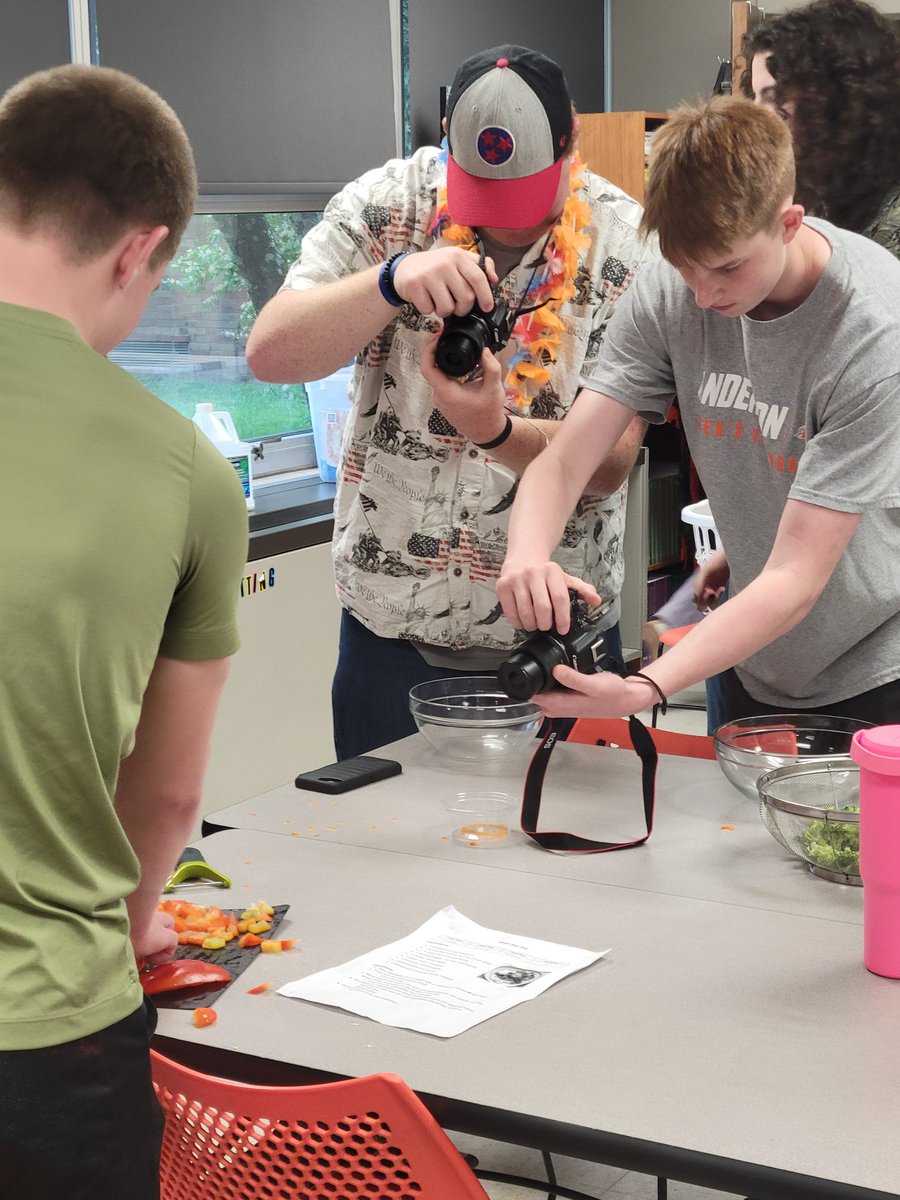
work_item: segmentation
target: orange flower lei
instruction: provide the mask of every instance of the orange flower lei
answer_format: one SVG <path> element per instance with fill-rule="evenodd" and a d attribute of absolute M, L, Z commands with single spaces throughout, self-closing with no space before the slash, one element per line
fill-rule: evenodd
<path fill-rule="evenodd" d="M 559 219 L 544 249 L 545 270 L 532 281 L 520 302 L 522 307 L 541 306 L 517 319 L 510 339 L 513 344 L 505 386 L 507 398 L 519 411 L 527 411 L 538 392 L 551 378 L 550 368 L 557 358 L 563 326 L 558 309 L 575 295 L 577 270 L 583 253 L 592 244 L 588 230 L 591 218 L 590 207 L 580 194 L 584 186 L 584 164 L 573 154 L 569 194 Z M 478 245 L 473 229 L 451 222 L 447 206 L 446 184 L 438 188 L 437 209 L 431 232 L 451 244 L 474 250 Z"/>

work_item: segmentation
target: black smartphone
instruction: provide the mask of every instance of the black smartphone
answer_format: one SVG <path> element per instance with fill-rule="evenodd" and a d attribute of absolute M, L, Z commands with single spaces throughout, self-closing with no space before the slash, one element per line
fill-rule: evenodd
<path fill-rule="evenodd" d="M 400 774 L 402 769 L 400 762 L 371 756 L 360 756 L 338 762 L 298 775 L 295 780 L 295 784 L 298 788 L 333 794 L 343 793 L 368 784 Z"/>

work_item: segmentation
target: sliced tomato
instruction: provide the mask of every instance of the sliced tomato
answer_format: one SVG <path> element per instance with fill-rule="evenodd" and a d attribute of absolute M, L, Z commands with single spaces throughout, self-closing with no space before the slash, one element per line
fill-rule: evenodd
<path fill-rule="evenodd" d="M 220 965 L 191 959 L 178 959 L 161 964 L 140 972 L 140 978 L 143 990 L 146 994 L 153 995 L 162 992 L 203 985 L 227 984 L 233 979 L 231 973 Z"/>

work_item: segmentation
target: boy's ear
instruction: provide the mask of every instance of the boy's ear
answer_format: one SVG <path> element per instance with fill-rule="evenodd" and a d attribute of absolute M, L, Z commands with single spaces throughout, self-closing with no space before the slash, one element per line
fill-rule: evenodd
<path fill-rule="evenodd" d="M 782 212 L 780 218 L 782 229 L 782 239 L 785 245 L 792 241 L 802 226 L 805 213 L 803 206 L 792 202 Z"/>
<path fill-rule="evenodd" d="M 168 235 L 169 231 L 168 227 L 161 225 L 152 228 L 132 230 L 120 240 L 115 260 L 115 272 L 116 282 L 119 287 L 125 288 L 145 269 L 152 254 Z"/>

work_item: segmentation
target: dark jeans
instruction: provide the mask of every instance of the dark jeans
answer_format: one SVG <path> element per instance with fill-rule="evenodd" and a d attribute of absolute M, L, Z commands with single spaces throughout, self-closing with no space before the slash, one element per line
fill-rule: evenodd
<path fill-rule="evenodd" d="M 36 1050 L 0 1051 L 0 1196 L 28 1200 L 159 1200 L 159 1159 L 164 1119 L 152 1087 L 148 1050 L 156 1022 L 156 1010 L 147 1002 L 134 1013 L 106 1029 L 75 1041 Z"/>
<path fill-rule="evenodd" d="M 724 708 L 723 679 L 720 673 L 707 679 L 705 683 L 707 712 L 707 735 L 713 735 L 719 726 L 726 721 Z"/>
<path fill-rule="evenodd" d="M 428 680 L 478 674 L 477 671 L 433 667 L 424 660 L 415 646 L 404 640 L 378 637 L 344 610 L 342 614 L 338 661 L 332 688 L 333 725 L 336 755 L 339 760 L 360 755 L 416 732 L 416 727 L 409 710 L 409 689 Z M 621 659 L 622 651 L 619 629 L 617 624 L 605 633 L 607 651 Z"/>
<path fill-rule="evenodd" d="M 784 713 L 798 711 L 839 716 L 867 721 L 877 725 L 894 724 L 900 723 L 900 680 L 893 681 L 856 696 L 817 708 L 771 706 L 755 699 L 746 691 L 733 668 L 721 674 L 722 692 L 723 721 L 731 721 L 742 717 Z"/>

